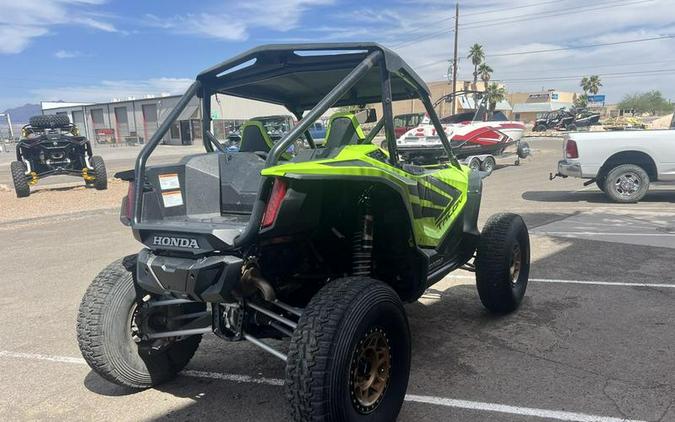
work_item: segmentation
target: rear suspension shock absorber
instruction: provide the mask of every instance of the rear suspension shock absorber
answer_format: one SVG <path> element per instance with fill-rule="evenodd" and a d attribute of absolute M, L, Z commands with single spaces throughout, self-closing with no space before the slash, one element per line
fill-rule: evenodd
<path fill-rule="evenodd" d="M 360 196 L 358 203 L 359 226 L 353 237 L 353 275 L 358 276 L 370 276 L 372 271 L 373 230 L 374 220 L 371 205 L 371 187 Z"/>

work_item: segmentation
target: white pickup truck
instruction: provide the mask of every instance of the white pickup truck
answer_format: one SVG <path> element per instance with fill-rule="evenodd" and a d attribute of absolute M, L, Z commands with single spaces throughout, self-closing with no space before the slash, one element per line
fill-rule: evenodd
<path fill-rule="evenodd" d="M 611 199 L 617 202 L 636 202 L 642 199 L 648 191 L 650 182 L 661 181 L 675 181 L 675 115 L 669 130 L 624 131 L 620 132 L 586 132 L 570 133 L 565 140 L 563 149 L 564 159 L 558 162 L 558 170 L 556 175 L 551 175 L 551 180 L 556 176 L 590 179 L 584 185 L 594 183 Z"/>

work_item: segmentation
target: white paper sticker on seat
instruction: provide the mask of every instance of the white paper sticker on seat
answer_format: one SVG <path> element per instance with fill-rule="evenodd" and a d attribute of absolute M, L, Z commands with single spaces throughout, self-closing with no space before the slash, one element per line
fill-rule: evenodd
<path fill-rule="evenodd" d="M 163 192 L 162 195 L 164 206 L 165 208 L 172 207 L 180 206 L 184 204 L 183 201 L 182 195 L 180 191 L 172 191 L 170 192 Z"/>
<path fill-rule="evenodd" d="M 180 187 L 179 179 L 177 174 L 173 173 L 174 174 L 163 174 L 159 175 L 159 179 L 160 185 L 161 190 L 172 190 L 179 189 Z"/>

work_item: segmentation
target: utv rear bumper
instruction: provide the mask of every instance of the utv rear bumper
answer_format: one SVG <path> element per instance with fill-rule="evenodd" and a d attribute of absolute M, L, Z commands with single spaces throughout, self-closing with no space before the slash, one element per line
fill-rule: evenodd
<path fill-rule="evenodd" d="M 140 287 L 148 292 L 160 294 L 176 294 L 180 296 L 186 296 L 193 300 L 208 302 L 223 302 L 228 298 L 232 298 L 232 291 L 239 283 L 241 278 L 243 261 L 241 258 L 233 256 L 212 256 L 197 258 L 185 258 L 156 255 L 150 249 L 144 249 L 139 252 L 137 262 L 137 282 Z"/>

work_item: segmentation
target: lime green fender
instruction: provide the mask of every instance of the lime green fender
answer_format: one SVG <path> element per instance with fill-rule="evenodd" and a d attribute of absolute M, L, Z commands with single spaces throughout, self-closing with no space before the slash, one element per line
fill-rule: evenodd
<path fill-rule="evenodd" d="M 466 204 L 470 169 L 463 165 L 461 169 L 449 165 L 438 169 L 430 169 L 421 174 L 414 174 L 390 165 L 382 151 L 377 146 L 370 144 L 344 146 L 335 157 L 311 161 L 293 162 L 263 169 L 261 175 L 271 177 L 284 177 L 294 179 L 315 179 L 370 180 L 384 183 L 399 192 L 409 213 L 416 244 L 422 247 L 437 247 L 445 235 L 455 222 Z"/>

